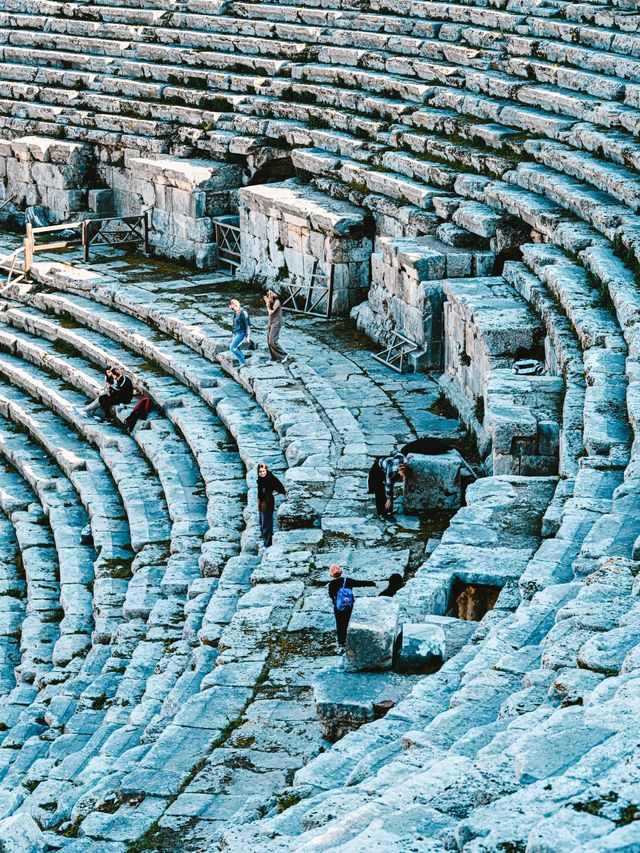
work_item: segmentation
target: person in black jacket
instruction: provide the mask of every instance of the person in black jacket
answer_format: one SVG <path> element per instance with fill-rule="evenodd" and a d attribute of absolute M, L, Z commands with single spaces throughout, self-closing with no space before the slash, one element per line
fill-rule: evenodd
<path fill-rule="evenodd" d="M 265 463 L 259 463 L 258 468 L 257 485 L 260 528 L 265 549 L 271 546 L 273 534 L 273 517 L 275 509 L 274 493 L 286 494 L 285 488 L 281 481 L 270 471 Z"/>
<path fill-rule="evenodd" d="M 113 382 L 107 392 L 99 396 L 99 402 L 104 414 L 108 419 L 112 420 L 112 408 L 116 405 L 130 403 L 133 396 L 133 385 L 129 377 L 125 376 L 119 368 L 115 367 L 112 370 Z"/>
<path fill-rule="evenodd" d="M 392 597 L 404 586 L 403 577 L 400 573 L 392 573 L 388 580 L 388 586 L 384 590 L 379 593 L 379 596 L 383 596 Z"/>
<path fill-rule="evenodd" d="M 339 590 L 343 587 L 350 590 L 360 587 L 377 587 L 376 583 L 372 581 L 361 581 L 348 577 L 343 577 L 342 568 L 336 564 L 332 564 L 329 569 L 329 574 L 332 579 L 328 585 L 328 594 L 332 601 L 334 609 L 334 615 L 336 623 L 337 645 L 339 654 L 343 652 L 346 642 L 347 629 L 352 614 L 353 606 L 339 610 L 337 606 L 337 602 Z"/>
<path fill-rule="evenodd" d="M 100 407 L 100 395 L 107 394 L 112 386 L 114 381 L 113 374 L 113 367 L 107 366 L 105 369 L 105 383 L 95 400 L 80 410 L 85 414 L 88 414 L 94 411 Z"/>

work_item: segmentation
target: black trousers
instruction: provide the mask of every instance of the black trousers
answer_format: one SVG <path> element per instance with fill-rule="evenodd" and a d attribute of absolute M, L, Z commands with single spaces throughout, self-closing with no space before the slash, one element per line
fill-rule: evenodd
<path fill-rule="evenodd" d="M 119 394 L 116 392 L 100 395 L 98 399 L 100 406 L 107 417 L 111 417 L 111 410 L 113 406 L 121 404 L 127 404 L 131 402 L 131 396 L 127 394 Z"/>
<path fill-rule="evenodd" d="M 274 510 L 263 512 L 259 511 L 259 516 L 260 528 L 264 546 L 269 548 L 272 544 L 273 530 L 273 522 Z"/>
<path fill-rule="evenodd" d="M 384 481 L 380 485 L 376 485 L 374 493 L 376 505 L 376 510 L 379 515 L 386 515 L 391 513 L 393 509 L 389 510 L 386 509 L 386 502 L 387 500 Z"/>
<path fill-rule="evenodd" d="M 338 645 L 345 645 L 348 625 L 352 614 L 352 607 L 339 612 L 334 605 L 334 613 L 336 624 L 337 641 Z"/>

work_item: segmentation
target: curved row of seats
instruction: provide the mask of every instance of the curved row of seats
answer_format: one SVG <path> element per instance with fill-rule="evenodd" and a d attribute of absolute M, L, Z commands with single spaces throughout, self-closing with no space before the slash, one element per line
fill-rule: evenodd
<path fill-rule="evenodd" d="M 185 614 L 161 612 L 158 600 L 144 625 L 117 638 L 129 642 L 129 665 L 112 678 L 113 656 L 93 683 L 73 684 L 47 706 L 46 719 L 69 693 L 76 710 L 56 721 L 60 756 L 79 712 L 88 720 L 87 704 L 93 701 L 97 728 L 38 781 L 28 774 L 20 779 L 21 764 L 6 779 L 22 782 L 13 793 L 7 811 L 28 810 L 46 829 L 78 832 L 79 838 L 121 843 L 117 828 L 127 824 L 133 841 L 158 819 L 171 832 L 191 827 L 199 816 L 211 839 L 225 828 L 211 808 L 204 817 L 199 812 L 212 796 L 224 815 L 252 776 L 258 787 L 233 820 L 252 819 L 285 788 L 288 771 L 299 768 L 324 746 L 311 697 L 312 674 L 327 665 L 326 647 L 301 645 L 287 657 L 280 651 L 304 630 L 331 632 L 331 614 L 322 585 L 326 564 L 339 558 L 383 581 L 392 566 L 405 571 L 410 551 L 389 549 L 379 523 L 371 522 L 365 482 L 370 456 L 420 433 L 418 425 L 438 396 L 436 383 L 426 397 L 422 378 L 391 379 L 388 370 L 370 363 L 371 376 L 354 360 L 318 343 L 318 371 L 294 362 L 288 370 L 262 362 L 238 372 L 219 351 L 228 346 L 226 298 L 211 294 L 204 314 L 196 297 L 187 308 L 184 294 L 149 292 L 115 279 L 74 277 L 73 270 L 52 266 L 42 274 L 45 287 L 12 289 L 0 315 L 0 330 L 7 355 L 0 355 L 0 369 L 12 382 L 27 383 L 59 410 L 76 395 L 65 386 L 68 381 L 92 395 L 102 367 L 109 361 L 126 364 L 140 387 L 153 396 L 185 438 L 197 460 L 211 500 L 200 568 L 205 576 L 191 580 Z M 250 522 L 241 556 L 228 558 L 225 537 L 234 513 L 221 480 L 230 467 L 226 444 L 216 447 L 202 422 L 203 401 L 215 408 L 235 437 L 239 451 L 250 471 L 263 458 L 278 472 L 288 463 L 286 478 L 291 515 L 282 516 L 303 529 L 280 530 L 270 552 L 256 558 L 253 511 L 244 517 Z M 133 438 L 143 450 L 158 421 L 135 428 Z M 290 331 L 294 348 L 309 353 L 308 335 Z M 153 642 L 160 630 L 169 647 L 161 659 Z M 176 597 L 175 580 L 160 585 L 164 597 Z M 145 451 L 160 475 L 161 465 L 147 443 Z M 213 362 L 218 358 L 233 378 L 224 379 Z M 357 418 L 349 411 L 354 393 L 359 401 Z M 337 374 L 322 375 L 332 361 L 338 364 Z M 291 741 L 291 719 L 298 720 L 295 742 Z M 81 675 L 94 664 L 95 646 Z M 170 507 L 176 496 L 169 488 L 165 493 Z M 184 745 L 178 756 L 173 748 L 177 739 Z M 224 786 L 216 768 L 225 766 Z M 308 526 L 321 519 L 322 530 Z M 256 501 L 253 483 L 248 500 Z"/>
<path fill-rule="evenodd" d="M 35 785 L 25 758 L 46 760 L 76 793 L 57 791 L 61 814 L 51 814 L 51 790 L 39 789 L 33 803 L 45 802 L 46 826 L 67 818 L 84 789 L 75 784 L 77 771 L 97 754 L 119 719 L 122 725 L 131 717 L 131 742 L 145 734 L 149 742 L 159 734 L 163 699 L 186 686 L 179 680 L 196 681 L 189 668 L 206 609 L 227 559 L 239 551 L 246 487 L 242 466 L 216 413 L 185 386 L 101 334 L 60 322 L 17 303 L 3 304 L 2 356 L 3 390 L 3 455 L 35 484 L 43 506 L 27 502 L 8 491 L 2 507 L 14 522 L 26 576 L 27 619 L 21 623 L 23 656 L 16 671 L 23 680 L 2 704 L 5 732 L 2 742 L 6 814 L 18 807 Z M 101 386 L 101 369 L 108 363 L 123 363 L 171 420 L 155 415 L 130 438 L 121 430 L 94 422 L 78 410 Z M 79 542 L 86 533 L 88 512 L 96 550 Z M 200 378 L 214 398 L 217 380 L 211 376 Z M 96 615 L 96 628 L 91 645 L 92 604 Z M 54 532 L 47 533 L 44 509 Z M 94 554 L 87 566 L 83 561 L 86 552 Z"/>
<path fill-rule="evenodd" d="M 122 850 L 118 827 L 130 820 L 133 841 L 166 812 L 167 826 L 190 825 L 195 807 L 213 795 L 234 805 L 248 772 L 228 770 L 224 790 L 217 791 L 210 775 L 230 750 L 251 761 L 259 792 L 236 817 L 253 816 L 285 787 L 287 777 L 277 761 L 295 770 L 322 748 L 323 740 L 310 696 L 312 673 L 326 665 L 329 648 L 301 647 L 291 661 L 281 659 L 288 632 L 329 631 L 331 615 L 317 586 L 327 562 L 339 558 L 331 534 L 362 564 L 375 563 L 377 580 L 385 579 L 392 554 L 385 549 L 379 525 L 369 525 L 365 483 L 368 452 L 379 451 L 417 433 L 416 424 L 439 395 L 435 383 L 428 399 L 420 382 L 420 404 L 401 415 L 388 394 L 406 398 L 406 387 L 381 368 L 379 383 L 342 354 L 341 391 L 370 397 L 372 407 L 383 402 L 390 411 L 384 418 L 362 408 L 363 429 L 337 392 L 332 378 L 294 364 L 287 370 L 257 364 L 254 375 L 236 371 L 220 357 L 235 379 L 225 379 L 215 361 L 217 351 L 227 347 L 228 333 L 215 317 L 227 312 L 224 295 L 212 300 L 205 315 L 184 307 L 184 295 L 164 300 L 159 293 L 111 280 L 88 292 L 59 276 L 54 265 L 38 287 L 6 291 L 0 314 L 0 367 L 8 418 L 21 426 L 21 447 L 42 455 L 91 518 L 96 578 L 85 583 L 96 617 L 93 645 L 26 691 L 21 682 L 6 699 L 1 796 L 3 814 L 28 811 L 59 842 L 78 833 L 77 847 L 105 839 Z M 96 395 L 105 364 L 122 364 L 157 408 L 131 435 L 83 415 L 78 407 Z M 272 549 L 260 559 L 256 554 L 255 485 L 250 479 L 248 498 L 238 453 L 250 473 L 262 459 L 280 474 L 285 468 L 294 525 L 302 518 L 303 529 L 281 530 Z M 314 554 L 323 531 L 305 527 L 323 517 L 330 539 Z M 319 345 L 318 364 L 325 366 L 338 354 Z M 104 494 L 107 511 L 100 515 L 91 487 Z M 303 727 L 292 747 L 289 714 Z M 308 672 L 292 692 L 289 672 Z M 407 550 L 393 559 L 402 571 L 409 560 Z M 274 701 L 291 710 L 274 719 Z M 350 480 L 341 486 L 335 479 L 339 466 Z M 11 451 L 26 472 L 29 459 Z M 308 337 L 300 335 L 298 346 L 308 350 Z M 103 550 L 102 542 L 113 541 L 116 551 Z M 237 442 L 231 445 L 219 417 Z M 112 517 L 115 529 L 101 529 Z M 122 501 L 117 510 L 108 496 Z"/>
<path fill-rule="evenodd" d="M 507 263 L 504 276 L 543 317 L 550 333 L 560 341 L 568 395 L 577 387 L 562 427 L 573 431 L 584 417 L 583 445 L 573 442 L 563 455 L 564 476 L 542 526 L 546 536 L 520 576 L 516 597 L 509 607 L 486 616 L 469 644 L 434 676 L 426 676 L 407 699 L 383 719 L 355 731 L 295 775 L 290 801 L 302 800 L 280 815 L 244 828 L 231 827 L 224 832 L 224 849 L 307 850 L 408 849 L 419 836 L 438 848 L 474 851 L 513 848 L 603 850 L 633 849 L 639 838 L 637 821 L 627 822 L 625 809 L 633 810 L 637 779 L 630 781 L 627 769 L 638 760 L 640 744 L 628 735 L 627 720 L 637 700 L 638 610 L 637 558 L 640 554 L 638 538 L 637 425 L 637 356 L 634 351 L 638 292 L 612 293 L 613 301 L 592 298 L 593 282 L 575 258 L 546 243 L 523 247 L 524 263 Z M 422 572 L 430 580 L 439 567 L 437 549 L 406 587 L 418 591 Z M 442 544 L 452 535 L 468 508 L 457 514 Z M 609 796 L 615 805 L 606 810 L 597 805 Z M 583 818 L 591 803 L 597 821 Z"/>
<path fill-rule="evenodd" d="M 103 129 L 103 144 L 118 143 L 118 132 L 167 150 L 171 122 L 197 127 L 207 117 L 217 130 L 236 123 L 234 112 L 285 118 L 303 126 L 323 119 L 315 104 L 327 104 L 341 92 L 345 100 L 336 110 L 332 126 L 347 128 L 354 120 L 361 133 L 384 144 L 389 139 L 390 123 L 371 122 L 374 104 L 354 104 L 352 87 L 380 95 L 378 107 L 392 122 L 413 111 L 403 106 L 403 98 L 427 104 L 448 92 L 473 91 L 523 103 L 519 119 L 530 124 L 540 120 L 543 137 L 553 114 L 558 112 L 588 120 L 584 109 L 592 103 L 595 122 L 637 130 L 637 86 L 630 82 L 636 73 L 637 39 L 632 32 L 634 16 L 607 10 L 611 19 L 597 26 L 581 24 L 571 3 L 509 12 L 470 6 L 433 3 L 388 5 L 365 12 L 339 7 L 233 3 L 195 11 L 158 9 L 150 16 L 134 9 L 97 4 L 71 8 L 64 4 L 20 1 L 7 8 L 3 70 L 5 121 L 16 129 L 28 118 L 39 124 L 30 129 L 44 133 L 47 126 L 65 120 L 72 136 L 99 141 L 92 129 Z M 602 99 L 619 104 L 615 109 L 604 109 Z M 207 133 L 196 144 L 207 150 Z M 270 125 L 267 135 L 279 132 Z M 331 88 L 320 85 L 328 78 Z"/>
<path fill-rule="evenodd" d="M 338 850 L 376 844 L 382 849 L 406 849 L 419 835 L 445 847 L 476 851 L 530 846 L 534 849 L 628 850 L 638 843 L 638 826 L 624 819 L 624 807 L 633 808 L 633 785 L 625 787 L 628 764 L 638 760 L 638 743 L 627 738 L 626 716 L 635 704 L 639 639 L 636 623 L 638 585 L 633 582 L 640 554 L 637 525 L 638 323 L 640 300 L 633 273 L 606 239 L 550 204 L 540 209 L 532 192 L 522 195 L 516 207 L 507 190 L 486 180 L 487 196 L 463 191 L 474 183 L 460 179 L 456 187 L 461 197 L 450 206 L 455 224 L 471 226 L 507 211 L 523 218 L 550 241 L 522 246 L 523 261 L 504 264 L 504 277 L 544 320 L 567 384 L 563 413 L 560 471 L 562 478 L 542 524 L 546 537 L 520 577 L 518 603 L 512 618 L 488 620 L 485 631 L 436 677 L 426 677 L 396 716 L 417 721 L 416 730 L 400 732 L 372 758 L 368 752 L 381 724 L 365 726 L 297 774 L 292 793 L 304 799 L 282 815 L 251 827 L 225 832 L 225 849 Z M 613 790 L 617 807 L 596 811 L 596 823 L 583 819 L 584 809 Z M 495 687 L 496 671 L 513 679 L 503 694 Z M 451 725 L 461 708 L 473 728 Z M 598 211 L 590 210 L 591 224 L 604 232 Z M 442 681 L 454 679 L 454 695 L 443 691 Z M 488 682 L 497 704 L 488 713 Z M 318 821 L 318 815 L 337 814 L 334 819 Z M 473 720 L 477 701 L 484 712 Z M 603 215 L 610 208 L 599 198 Z M 415 704 L 425 704 L 416 718 Z"/>
<path fill-rule="evenodd" d="M 283 531 L 282 544 L 266 561 L 228 562 L 212 598 L 200 612 L 201 624 L 195 672 L 184 672 L 175 683 L 159 674 L 166 688 L 159 719 L 140 740 L 130 723 L 104 739 L 104 727 L 57 771 L 71 788 L 52 813 L 46 809 L 59 782 L 45 777 L 23 802 L 48 828 L 68 819 L 82 837 L 121 844 L 114 834 L 123 823 L 136 838 L 156 820 L 177 832 L 195 818 L 207 838 L 215 839 L 228 827 L 225 809 L 246 793 L 241 774 L 234 771 L 226 782 L 210 781 L 215 768 L 239 760 L 264 762 L 266 734 L 278 719 L 280 750 L 291 736 L 287 714 L 298 714 L 308 735 L 293 764 L 298 768 L 316 753 L 322 743 L 310 701 L 308 679 L 294 696 L 283 692 L 269 663 L 269 636 L 291 628 L 295 600 L 306 602 L 309 561 L 321 531 Z M 504 606 L 480 627 L 474 642 L 433 681 L 426 679 L 411 699 L 382 722 L 349 737 L 298 773 L 297 794 L 330 787 L 337 777 L 349 782 L 348 791 L 390 761 L 404 743 L 418 749 L 436 732 L 440 749 L 450 749 L 459 739 L 461 721 L 477 720 L 480 740 L 505 729 L 516 714 L 531 713 L 547 696 L 543 685 L 572 668 L 565 645 L 577 622 L 560 611 L 582 591 L 583 583 L 572 579 L 592 572 L 598 558 L 612 551 L 612 542 L 593 530 L 610 524 L 616 513 L 615 500 L 627 497 L 619 486 L 628 455 L 630 432 L 617 390 L 629 390 L 625 381 L 602 385 L 596 355 L 608 345 L 614 358 L 626 352 L 612 311 L 590 303 L 585 293 L 567 286 L 579 273 L 548 246 L 533 245 L 523 253 L 532 273 L 519 264 L 505 266 L 505 275 L 545 318 L 551 333 L 561 337 L 569 389 L 584 371 L 594 392 L 605 390 L 617 432 L 602 433 L 602 419 L 586 418 L 585 448 L 572 443 L 563 460 L 568 480 L 575 473 L 573 493 L 561 491 L 555 519 L 546 519 L 548 537 L 523 573 L 518 594 L 512 586 Z M 21 302 L 6 305 L 4 331 L 14 336 L 14 353 L 45 349 L 55 327 L 67 346 L 81 345 L 85 371 L 88 358 L 101 366 L 110 345 L 134 364 L 136 351 L 184 375 L 200 395 L 211 391 L 211 362 L 228 338 L 215 316 L 225 310 L 223 296 L 204 313 L 174 295 L 147 294 L 122 282 L 87 278 L 53 266 L 43 281 L 64 290 L 16 293 Z M 227 367 L 240 384 L 230 386 L 248 403 L 241 386 L 250 389 L 279 435 L 291 466 L 287 482 L 292 493 L 301 482 L 313 488 L 305 496 L 322 518 L 323 532 L 346 534 L 369 561 L 381 545 L 380 530 L 365 520 L 357 530 L 333 487 L 338 462 L 364 485 L 367 464 L 365 432 L 344 403 L 349 378 L 330 387 L 294 364 L 291 371 L 260 365 L 240 371 Z M 250 799 L 231 822 L 255 821 L 263 805 L 287 784 L 281 769 L 253 763 L 251 773 L 270 773 L 267 797 Z M 156 685 L 151 694 L 131 692 L 130 684 L 118 694 L 137 706 L 133 724 L 158 703 Z M 265 844 L 260 822 L 235 835 L 227 831 L 225 844 Z M 626 527 L 613 537 L 619 554 L 629 555 L 634 547 L 628 515 L 620 504 Z M 189 731 L 186 764 L 166 766 L 172 745 Z M 302 832 L 300 821 L 316 801 L 309 801 L 287 816 L 293 834 Z M 142 634 L 129 665 L 134 670 L 149 663 Z M 242 723 L 225 748 L 217 744 L 232 715 Z M 581 629 L 569 646 L 580 655 L 594 631 Z M 441 543 L 446 551 L 464 526 L 462 516 Z M 564 688 L 553 688 L 561 697 L 544 707 L 544 722 L 563 700 Z M 251 695 L 267 664 L 266 693 Z M 223 696 L 230 709 L 223 721 L 213 713 Z M 211 751 L 204 767 L 191 779 L 196 757 Z M 110 774 L 96 783 L 97 767 L 104 773 L 104 760 L 110 760 Z M 236 414 L 232 429 L 246 428 L 246 416 Z M 190 698 L 180 713 L 177 698 L 186 689 Z M 126 720 L 110 710 L 106 725 Z M 528 675 L 532 662 L 540 664 L 541 676 Z M 229 619 L 229 597 L 235 594 L 236 611 Z M 349 511 L 366 518 L 366 503 Z M 169 658 L 189 659 L 177 646 Z M 22 771 L 18 764 L 8 778 L 13 784 Z M 316 560 L 331 559 L 322 544 Z M 144 807 L 126 800 L 144 795 Z M 521 664 L 514 664 L 510 657 L 521 649 Z M 235 682 L 232 690 L 226 682 L 225 668 Z M 488 765 L 479 762 L 477 774 L 486 774 Z M 80 365 L 69 355 L 65 369 Z M 228 417 L 234 406 L 218 405 Z M 486 704 L 486 690 L 491 690 L 495 701 Z M 314 570 L 311 586 L 323 576 Z M 194 353 L 208 355 L 206 366 Z M 429 560 L 416 579 L 429 572 Z M 305 666 L 312 667 L 313 657 L 305 656 Z M 539 506 L 542 514 L 550 495 Z"/>

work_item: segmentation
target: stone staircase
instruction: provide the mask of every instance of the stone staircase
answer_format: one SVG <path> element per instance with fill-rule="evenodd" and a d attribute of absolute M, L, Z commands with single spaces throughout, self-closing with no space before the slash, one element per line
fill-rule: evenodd
<path fill-rule="evenodd" d="M 377 229 L 374 256 L 384 257 L 391 241 L 437 241 L 442 257 L 468 256 L 469 268 L 427 275 L 426 282 L 446 278 L 448 300 L 466 304 L 491 379 L 460 413 L 479 438 L 498 449 L 498 429 L 526 395 L 507 371 L 509 350 L 491 345 L 490 317 L 481 314 L 493 298 L 543 331 L 559 432 L 558 479 L 503 474 L 482 478 L 443 535 L 432 537 L 424 554 L 413 529 L 387 530 L 371 519 L 365 484 L 371 457 L 421 434 L 461 437 L 457 421 L 434 415 L 441 389 L 432 378 L 396 375 L 310 321 L 292 322 L 286 341 L 295 358 L 285 367 L 255 360 L 240 372 L 228 361 L 224 284 L 123 262 L 81 270 L 53 263 L 39 265 L 36 285 L 3 291 L 0 315 L 0 595 L 5 616 L 0 627 L 0 816 L 33 814 L 52 849 L 122 851 L 139 842 L 150 849 L 405 851 L 411 849 L 482 851 L 633 850 L 640 848 L 638 812 L 638 596 L 639 239 L 640 21 L 635 3 L 538 0 L 450 3 L 400 0 L 298 0 L 293 3 L 147 0 L 77 4 L 39 0 L 6 0 L 0 13 L 0 128 L 9 141 L 32 134 L 88 144 L 96 153 L 100 181 L 128 205 L 135 169 L 140 198 L 151 192 L 142 175 L 157 163 L 210 158 L 221 166 L 207 203 L 225 210 L 234 191 L 270 159 L 289 158 L 302 183 L 369 213 Z M 406 687 L 405 698 L 386 715 L 328 746 L 315 715 L 313 690 L 320 672 L 336 663 L 325 639 L 332 626 L 322 583 L 332 559 L 376 581 L 397 566 L 409 579 L 399 598 L 406 619 L 442 611 L 453 578 L 499 582 L 503 592 L 463 649 L 434 674 Z M 131 436 L 85 417 L 75 408 L 94 395 L 106 363 L 122 363 L 155 404 L 155 414 Z M 288 491 L 273 549 L 262 555 L 257 548 L 254 468 L 262 459 L 284 476 Z M 175 192 L 180 234 L 192 232 L 205 248 L 211 241 L 201 210 Z M 370 332 L 387 322 L 384 288 L 374 286 L 360 316 Z M 48 161 L 36 166 L 48 191 L 54 178 Z"/>
<path fill-rule="evenodd" d="M 227 299 L 196 275 L 192 295 L 149 264 L 114 262 L 90 272 L 49 262 L 37 266 L 38 285 L 5 290 L 0 312 L 0 450 L 14 487 L 0 503 L 16 532 L 7 539 L 8 554 L 20 548 L 26 579 L 26 603 L 10 609 L 13 630 L 5 646 L 7 690 L 0 709 L 5 728 L 0 746 L 2 815 L 33 815 L 53 848 L 121 850 L 141 838 L 171 845 L 180 837 L 190 847 L 215 843 L 230 821 L 255 820 L 278 801 L 295 771 L 325 747 L 311 689 L 318 674 L 332 663 L 332 619 L 323 585 L 327 565 L 335 560 L 382 583 L 391 570 L 412 571 L 421 542 L 409 530 L 387 531 L 371 520 L 365 480 L 372 455 L 429 431 L 462 439 L 458 422 L 430 412 L 440 395 L 437 383 L 395 374 L 363 351 L 333 348 L 301 327 L 291 330 L 291 349 L 311 356 L 283 369 L 254 355 L 255 365 L 239 371 L 228 362 Z M 152 396 L 155 412 L 129 436 L 118 427 L 96 422 L 79 408 L 97 393 L 106 364 L 124 365 L 139 392 Z M 255 466 L 263 459 L 285 479 L 289 495 L 279 512 L 281 527 L 269 552 L 257 552 Z M 42 562 L 28 561 L 46 547 L 51 551 L 46 599 L 40 604 Z M 19 594 L 25 583 L 17 577 L 8 588 Z M 35 521 L 17 521 L 27 506 Z M 69 537 L 87 544 L 69 552 Z M 35 548 L 22 531 L 36 530 Z M 32 598 L 38 601 L 37 619 L 30 617 Z M 60 497 L 66 514 L 58 522 Z M 38 522 L 48 518 L 52 532 Z"/>

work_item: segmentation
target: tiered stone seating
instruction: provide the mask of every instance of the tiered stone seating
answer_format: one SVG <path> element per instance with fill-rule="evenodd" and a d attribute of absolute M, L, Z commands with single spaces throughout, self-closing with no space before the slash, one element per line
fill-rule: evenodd
<path fill-rule="evenodd" d="M 318 549 L 321 529 L 280 530 L 272 548 L 262 560 L 254 555 L 253 512 L 243 555 L 226 560 L 215 549 L 226 547 L 219 528 L 211 530 L 211 554 L 204 549 L 200 565 L 206 577 L 191 580 L 181 640 L 176 637 L 162 662 L 156 655 L 158 601 L 149 614 L 146 640 L 139 627 L 134 654 L 125 671 L 114 678 L 106 661 L 96 683 L 72 678 L 63 692 L 77 709 L 54 741 L 55 769 L 29 794 L 21 787 L 8 809 L 30 810 L 44 827 L 58 827 L 70 819 L 83 838 L 122 840 L 117 827 L 125 823 L 131 841 L 160 817 L 166 831 L 192 826 L 195 817 L 211 839 L 224 827 L 208 805 L 212 797 L 226 813 L 250 783 L 246 772 L 234 770 L 236 760 L 250 760 L 261 794 L 247 800 L 235 819 L 251 814 L 285 785 L 284 770 L 298 768 L 321 748 L 322 739 L 311 698 L 313 675 L 329 661 L 302 646 L 292 662 L 282 658 L 278 646 L 312 627 L 331 631 L 330 616 L 317 586 L 324 564 L 339 558 L 382 580 L 392 566 L 404 571 L 410 551 L 384 547 L 380 527 L 367 520 L 369 502 L 364 493 L 368 458 L 440 419 L 428 411 L 439 395 L 435 383 L 425 399 L 422 379 L 394 380 L 382 366 L 370 377 L 354 361 L 326 348 L 316 355 L 319 371 L 294 365 L 287 371 L 260 366 L 238 374 L 221 355 L 223 365 L 239 383 L 221 377 L 216 368 L 193 351 L 214 357 L 229 335 L 213 318 L 226 309 L 224 298 L 212 299 L 207 315 L 198 312 L 196 298 L 188 310 L 175 311 L 175 301 L 185 299 L 168 289 L 149 300 L 150 293 L 115 278 L 70 278 L 53 267 L 45 280 L 65 290 L 13 291 L 2 312 L 2 336 L 12 354 L 1 357 L 4 372 L 15 382 L 34 383 L 60 413 L 75 396 L 55 378 L 74 378 L 74 387 L 94 392 L 95 365 L 121 361 L 180 428 L 193 450 L 213 502 L 220 502 L 220 490 L 211 471 L 224 462 L 186 415 L 207 400 L 234 433 L 246 465 L 252 470 L 261 458 L 280 471 L 287 456 L 288 512 L 281 513 L 283 527 L 321 517 L 327 541 Z M 63 747 L 80 709 L 93 721 L 89 737 Z M 237 719 L 241 724 L 233 739 L 212 751 L 204 768 L 189 782 L 201 759 Z M 302 666 L 308 677 L 297 680 L 295 716 L 286 711 L 290 675 Z M 115 805 L 84 820 L 86 805 L 96 799 Z M 260 439 L 265 410 L 280 436 Z M 171 624 L 161 623 L 165 643 L 182 620 L 176 613 Z M 145 791 L 149 811 L 131 805 L 128 798 Z M 133 436 L 143 446 L 158 420 L 152 420 L 150 429 L 136 429 Z M 228 770 L 223 788 L 216 782 L 220 761 Z M 185 744 L 179 760 L 172 760 L 176 738 Z M 108 712 L 90 713 L 89 702 L 103 703 Z M 336 544 L 349 541 L 352 556 L 336 551 Z M 360 403 L 358 419 L 349 413 L 355 394 Z M 291 719 L 299 720 L 294 748 L 291 742 Z M 338 468 L 350 482 L 333 486 Z M 74 425 L 95 442 L 93 427 Z M 377 408 L 383 402 L 390 414 L 381 421 Z M 456 421 L 443 421 L 444 427 L 456 435 Z M 297 347 L 308 350 L 308 338 L 301 334 Z M 21 770 L 17 764 L 9 779 L 18 781 Z M 33 364 L 47 364 L 46 390 L 44 373 Z M 160 474 L 159 457 L 148 455 Z M 311 548 L 318 568 L 310 571 Z M 261 408 L 241 388 L 250 388 Z M 419 396 L 406 396 L 413 384 Z M 156 664 L 162 675 L 149 677 Z M 227 522 L 232 507 L 223 507 Z M 159 366 L 149 374 L 149 361 Z M 165 492 L 170 510 L 172 492 Z"/>
<path fill-rule="evenodd" d="M 444 285 L 450 299 L 475 287 L 486 291 L 468 310 L 481 310 L 495 288 L 539 321 L 558 406 L 558 478 L 489 475 L 469 488 L 466 505 L 419 556 L 411 532 L 391 533 L 370 518 L 365 477 L 372 456 L 433 429 L 439 388 L 432 379 L 396 378 L 355 352 L 321 344 L 309 326 L 297 326 L 286 343 L 299 358 L 286 367 L 254 361 L 240 371 L 227 358 L 226 298 L 120 271 L 83 272 L 53 265 L 36 271 L 42 286 L 9 291 L 0 316 L 0 473 L 1 595 L 0 816 L 34 814 L 53 848 L 122 850 L 141 839 L 148 848 L 256 850 L 407 850 L 423 842 L 436 850 L 634 849 L 640 846 L 636 813 L 638 746 L 628 727 L 637 711 L 638 430 L 640 123 L 640 21 L 634 4 L 527 0 L 451 3 L 393 0 L 297 0 L 288 3 L 130 0 L 73 4 L 47 0 L 6 0 L 0 13 L 0 126 L 6 139 L 30 133 L 85 141 L 95 147 L 100 181 L 145 155 L 231 159 L 230 191 L 272 156 L 288 154 L 300 178 L 333 197 L 370 211 L 379 237 L 403 240 L 431 234 L 446 247 L 473 247 L 475 267 Z M 333 627 L 323 585 L 325 565 L 335 559 L 378 581 L 394 567 L 412 577 L 397 599 L 407 620 L 442 611 L 454 579 L 498 584 L 503 592 L 460 652 L 414 686 L 391 712 L 328 747 L 315 717 L 313 685 L 333 660 L 319 638 Z M 131 436 L 86 418 L 74 408 L 96 393 L 105 364 L 123 364 L 157 409 Z M 288 490 L 273 548 L 263 554 L 257 547 L 254 468 L 261 459 L 284 477 Z M 487 394 L 513 387 L 505 348 L 491 355 Z M 461 414 L 484 441 L 506 396 L 495 395 L 494 405 Z M 440 420 L 435 431 L 459 437 L 457 422 Z"/>

